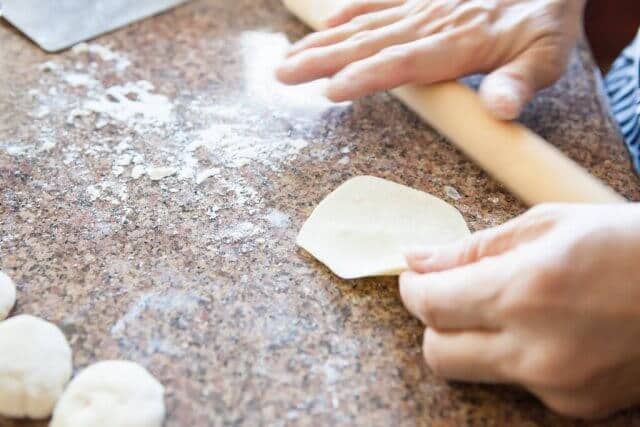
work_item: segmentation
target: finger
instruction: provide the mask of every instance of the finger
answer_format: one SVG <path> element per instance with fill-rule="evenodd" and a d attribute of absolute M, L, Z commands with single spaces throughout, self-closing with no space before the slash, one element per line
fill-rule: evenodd
<path fill-rule="evenodd" d="M 391 89 L 410 82 L 414 83 L 429 84 L 445 80 L 450 80 L 485 69 L 487 58 L 476 51 L 486 44 L 482 38 L 474 35 L 479 18 L 459 27 L 448 29 L 443 26 L 444 20 L 437 18 L 443 13 L 439 8 L 433 8 L 407 19 L 404 24 L 409 28 L 413 28 L 426 19 L 432 21 L 430 25 L 420 30 L 420 39 L 392 46 L 381 51 L 377 54 L 347 66 L 339 73 L 333 77 L 325 92 L 330 99 L 337 102 L 351 100 L 378 91 Z"/>
<path fill-rule="evenodd" d="M 499 226 L 477 232 L 466 238 L 448 245 L 415 249 L 406 254 L 408 268 L 419 273 L 429 273 L 442 271 L 474 263 L 484 258 L 498 256 L 519 246 L 530 242 L 540 236 L 553 225 L 553 216 L 533 215 L 527 213 L 511 220 Z"/>
<path fill-rule="evenodd" d="M 426 328 L 423 343 L 423 354 L 428 365 L 435 374 L 448 379 L 464 381 L 499 383 L 508 382 L 506 377 L 501 372 L 500 366 L 504 354 L 508 354 L 508 349 L 505 342 L 499 333 L 487 332 L 456 332 L 450 333 L 437 331 L 432 328 Z"/>
<path fill-rule="evenodd" d="M 407 262 L 410 269 L 419 273 L 432 273 L 458 267 L 476 262 L 482 258 L 499 255 L 513 247 L 514 241 L 513 237 L 516 227 L 508 223 L 505 225 L 477 232 L 466 238 L 454 243 L 437 247 L 427 247 L 420 249 L 415 249 L 406 255 Z"/>
<path fill-rule="evenodd" d="M 362 32 L 344 41 L 332 45 L 309 49 L 285 60 L 278 70 L 278 76 L 284 83 L 295 84 L 331 76 L 338 72 L 349 64 L 375 54 L 388 46 L 403 43 L 410 39 L 411 34 L 407 26 L 399 24 L 384 27 L 380 29 Z"/>
<path fill-rule="evenodd" d="M 407 43 L 397 45 L 384 49 L 375 55 L 349 65 L 332 78 L 326 90 L 326 94 L 331 100 L 338 101 L 351 100 L 374 92 L 391 89 L 410 82 L 431 83 L 462 75 L 464 70 L 459 67 L 459 62 L 452 53 L 445 34 L 437 34 L 432 36 Z M 460 52 L 461 57 L 466 52 Z"/>
<path fill-rule="evenodd" d="M 357 16 L 394 7 L 403 4 L 405 0 L 359 0 L 351 3 L 330 16 L 326 22 L 329 27 L 334 27 L 350 21 Z"/>
<path fill-rule="evenodd" d="M 550 61 L 549 57 L 558 57 L 558 53 L 547 54 L 546 48 L 528 50 L 511 62 L 499 68 L 487 76 L 482 83 L 479 90 L 480 95 L 489 111 L 497 118 L 504 120 L 513 120 L 519 116 L 528 102 L 532 99 L 536 92 L 554 83 L 564 71 L 565 65 L 563 61 Z"/>
<path fill-rule="evenodd" d="M 355 21 L 319 32 L 313 33 L 297 42 L 292 45 L 287 52 L 287 57 L 293 56 L 307 49 L 325 46 L 337 43 L 345 40 L 363 31 L 380 28 L 398 21 L 403 17 L 402 10 L 395 8 L 375 13 L 368 14 Z"/>
<path fill-rule="evenodd" d="M 399 283 L 401 299 L 408 310 L 426 325 L 441 330 L 486 329 L 492 330 L 501 328 L 499 322 L 496 317 L 497 303 L 504 285 L 506 275 L 505 264 L 508 260 L 487 259 L 487 260 L 447 271 L 427 274 L 420 274 L 413 272 L 405 272 L 400 277 Z"/>

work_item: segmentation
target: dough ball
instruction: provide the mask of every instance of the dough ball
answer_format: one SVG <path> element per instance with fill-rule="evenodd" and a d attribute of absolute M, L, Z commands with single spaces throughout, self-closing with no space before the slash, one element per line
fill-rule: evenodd
<path fill-rule="evenodd" d="M 16 296 L 16 291 L 15 286 L 12 280 L 4 273 L 0 270 L 0 321 L 6 318 L 15 304 Z"/>
<path fill-rule="evenodd" d="M 348 180 L 326 197 L 316 208 L 302 227 L 297 239 L 297 244 L 322 262 L 341 278 L 349 279 L 370 276 L 397 275 L 407 269 L 404 252 L 417 246 L 446 244 L 468 236 L 470 232 L 463 217 L 457 209 L 440 199 L 424 192 L 386 180 L 370 176 L 360 176 Z"/>
<path fill-rule="evenodd" d="M 80 426 L 103 427 L 162 427 L 165 411 L 163 396 L 164 388 L 145 368 L 133 362 L 113 360 L 100 362 L 88 367 L 73 379 L 59 401 L 54 412 L 50 427 L 75 427 Z"/>
<path fill-rule="evenodd" d="M 18 315 L 0 323 L 0 415 L 18 418 L 28 417 L 37 419 L 49 417 L 72 372 L 72 354 L 71 349 L 63 333 L 53 324 L 41 319 L 28 315 Z"/>

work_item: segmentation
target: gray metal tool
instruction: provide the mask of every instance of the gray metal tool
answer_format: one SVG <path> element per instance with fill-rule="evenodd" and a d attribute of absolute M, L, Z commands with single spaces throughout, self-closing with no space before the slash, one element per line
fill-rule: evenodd
<path fill-rule="evenodd" d="M 87 40 L 142 19 L 161 12 L 183 3 L 188 0 L 0 0 L 0 13 L 3 17 L 46 51 L 53 52 L 67 48 L 79 42 Z"/>

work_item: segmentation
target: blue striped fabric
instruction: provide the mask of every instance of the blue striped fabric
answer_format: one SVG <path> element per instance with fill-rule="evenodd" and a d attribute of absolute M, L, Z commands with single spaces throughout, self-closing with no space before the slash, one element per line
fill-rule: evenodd
<path fill-rule="evenodd" d="M 614 116 L 623 134 L 637 170 L 640 174 L 640 33 L 633 44 L 625 49 L 622 54 L 614 63 L 611 70 L 604 81 Z"/>

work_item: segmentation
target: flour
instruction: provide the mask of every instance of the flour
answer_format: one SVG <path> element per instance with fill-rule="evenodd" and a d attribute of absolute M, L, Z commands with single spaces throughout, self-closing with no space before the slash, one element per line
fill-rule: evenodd
<path fill-rule="evenodd" d="M 111 61 L 115 63 L 115 67 L 116 71 L 121 72 L 131 65 L 131 61 L 127 58 L 119 53 L 113 51 L 108 47 L 95 43 L 88 44 L 86 43 L 80 43 L 72 47 L 72 52 L 79 55 L 89 53 L 97 56 L 103 61 L 107 62 Z"/>
<path fill-rule="evenodd" d="M 128 199 L 128 192 L 126 188 L 113 181 L 105 180 L 98 183 L 90 185 L 86 188 L 86 192 L 89 199 L 92 203 L 98 200 L 104 200 L 114 205 L 118 205 Z"/>
<path fill-rule="evenodd" d="M 329 158 L 336 147 L 318 145 L 311 147 L 307 136 L 314 126 L 323 126 L 318 117 L 330 110 L 344 108 L 326 100 L 322 95 L 322 85 L 283 86 L 274 79 L 272 73 L 288 43 L 283 34 L 249 31 L 240 36 L 239 61 L 245 61 L 238 77 L 242 85 L 229 87 L 229 92 L 190 92 L 188 85 L 175 92 L 166 92 L 162 73 L 144 73 L 134 68 L 134 57 L 113 47 L 84 42 L 53 60 L 40 64 L 40 80 L 28 94 L 33 103 L 31 117 L 38 120 L 38 133 L 30 145 L 20 139 L 0 144 L 0 149 L 15 157 L 22 156 L 45 162 L 50 158 L 56 161 L 48 167 L 64 167 L 79 189 L 78 196 L 96 212 L 106 209 L 121 223 L 129 219 L 128 214 L 147 202 L 139 198 L 159 193 L 189 207 L 184 215 L 207 223 L 216 230 L 202 239 L 209 239 L 217 245 L 238 244 L 238 249 L 220 253 L 233 254 L 253 250 L 266 242 L 265 233 L 267 228 L 287 229 L 292 224 L 288 215 L 275 209 L 267 211 L 263 204 L 263 182 L 267 174 L 276 173 L 309 149 L 316 159 Z M 150 344 L 153 348 L 165 346 L 159 342 Z"/>
<path fill-rule="evenodd" d="M 235 224 L 227 229 L 222 236 L 234 242 L 245 240 L 246 238 L 254 236 L 263 233 L 264 231 L 263 229 L 249 221 L 244 221 Z"/>
<path fill-rule="evenodd" d="M 27 152 L 32 148 L 33 148 L 33 145 L 29 144 L 27 145 L 6 145 L 3 147 L 7 153 L 8 154 L 12 156 L 19 156 L 23 155 Z"/>
<path fill-rule="evenodd" d="M 40 119 L 44 118 L 50 114 L 51 110 L 48 106 L 44 105 L 40 105 L 30 113 L 30 116 L 36 119 Z"/>
<path fill-rule="evenodd" d="M 131 176 L 133 179 L 137 179 L 141 177 L 141 176 L 145 174 L 145 170 L 143 166 L 139 165 L 137 165 L 133 167 L 131 171 Z"/>
<path fill-rule="evenodd" d="M 196 184 L 200 184 L 209 178 L 217 175 L 220 173 L 220 169 L 216 168 L 209 168 L 211 169 L 206 169 L 198 173 L 195 180 Z"/>
<path fill-rule="evenodd" d="M 156 181 L 169 177 L 177 173 L 177 169 L 172 167 L 153 167 L 146 170 L 146 172 L 150 179 Z"/>
<path fill-rule="evenodd" d="M 454 200 L 460 200 L 462 197 L 458 191 L 458 190 L 451 186 L 448 185 L 444 187 L 445 192 L 448 197 Z"/>
<path fill-rule="evenodd" d="M 267 107 L 277 111 L 277 114 L 288 116 L 293 113 L 300 117 L 300 112 L 304 112 L 305 116 L 311 119 L 336 105 L 327 99 L 323 94 L 327 83 L 326 79 L 295 86 L 287 86 L 275 80 L 275 69 L 283 58 L 290 44 L 283 34 L 255 31 L 246 31 L 241 34 L 240 43 L 244 61 L 244 77 L 247 92 L 252 94 L 253 99 Z"/>
<path fill-rule="evenodd" d="M 276 209 L 271 209 L 268 213 L 264 218 L 273 226 L 277 228 L 287 228 L 290 224 L 290 220 L 289 216 L 282 212 Z"/>
<path fill-rule="evenodd" d="M 198 306 L 199 299 L 194 295 L 173 291 L 164 294 L 156 292 L 151 292 L 144 294 L 130 306 L 124 315 L 111 327 L 110 331 L 112 335 L 117 336 L 125 332 L 129 325 L 136 322 L 143 312 L 148 311 L 156 312 L 159 315 L 165 316 L 170 313 L 188 313 L 194 311 Z"/>
<path fill-rule="evenodd" d="M 70 85 L 74 87 L 84 86 L 87 87 L 94 87 L 99 84 L 94 78 L 87 74 L 83 73 L 78 73 L 70 72 L 72 73 L 67 73 L 63 75 L 64 81 Z"/>
<path fill-rule="evenodd" d="M 154 93 L 154 86 L 147 81 L 142 80 L 135 82 L 128 82 L 122 85 L 115 85 L 110 87 L 102 94 L 91 100 L 84 102 L 83 109 L 104 115 L 138 129 L 145 126 L 161 126 L 167 124 L 171 120 L 173 107 L 169 100 L 166 96 Z"/>
<path fill-rule="evenodd" d="M 337 165 L 344 166 L 348 164 L 349 164 L 350 160 L 351 159 L 347 156 L 344 156 L 336 162 Z"/>
<path fill-rule="evenodd" d="M 56 144 L 54 141 L 48 140 L 44 142 L 43 142 L 39 149 L 40 152 L 47 152 L 55 148 Z"/>
<path fill-rule="evenodd" d="M 239 168 L 252 163 L 258 163 L 269 167 L 274 170 L 278 170 L 280 163 L 284 160 L 292 160 L 303 149 L 308 146 L 308 142 L 300 138 L 267 139 L 255 134 L 255 130 L 248 128 L 242 124 L 233 124 L 217 123 L 196 133 L 194 140 L 188 146 L 182 161 L 188 161 L 196 150 L 202 148 L 216 155 L 215 159 L 220 166 L 228 168 Z"/>

